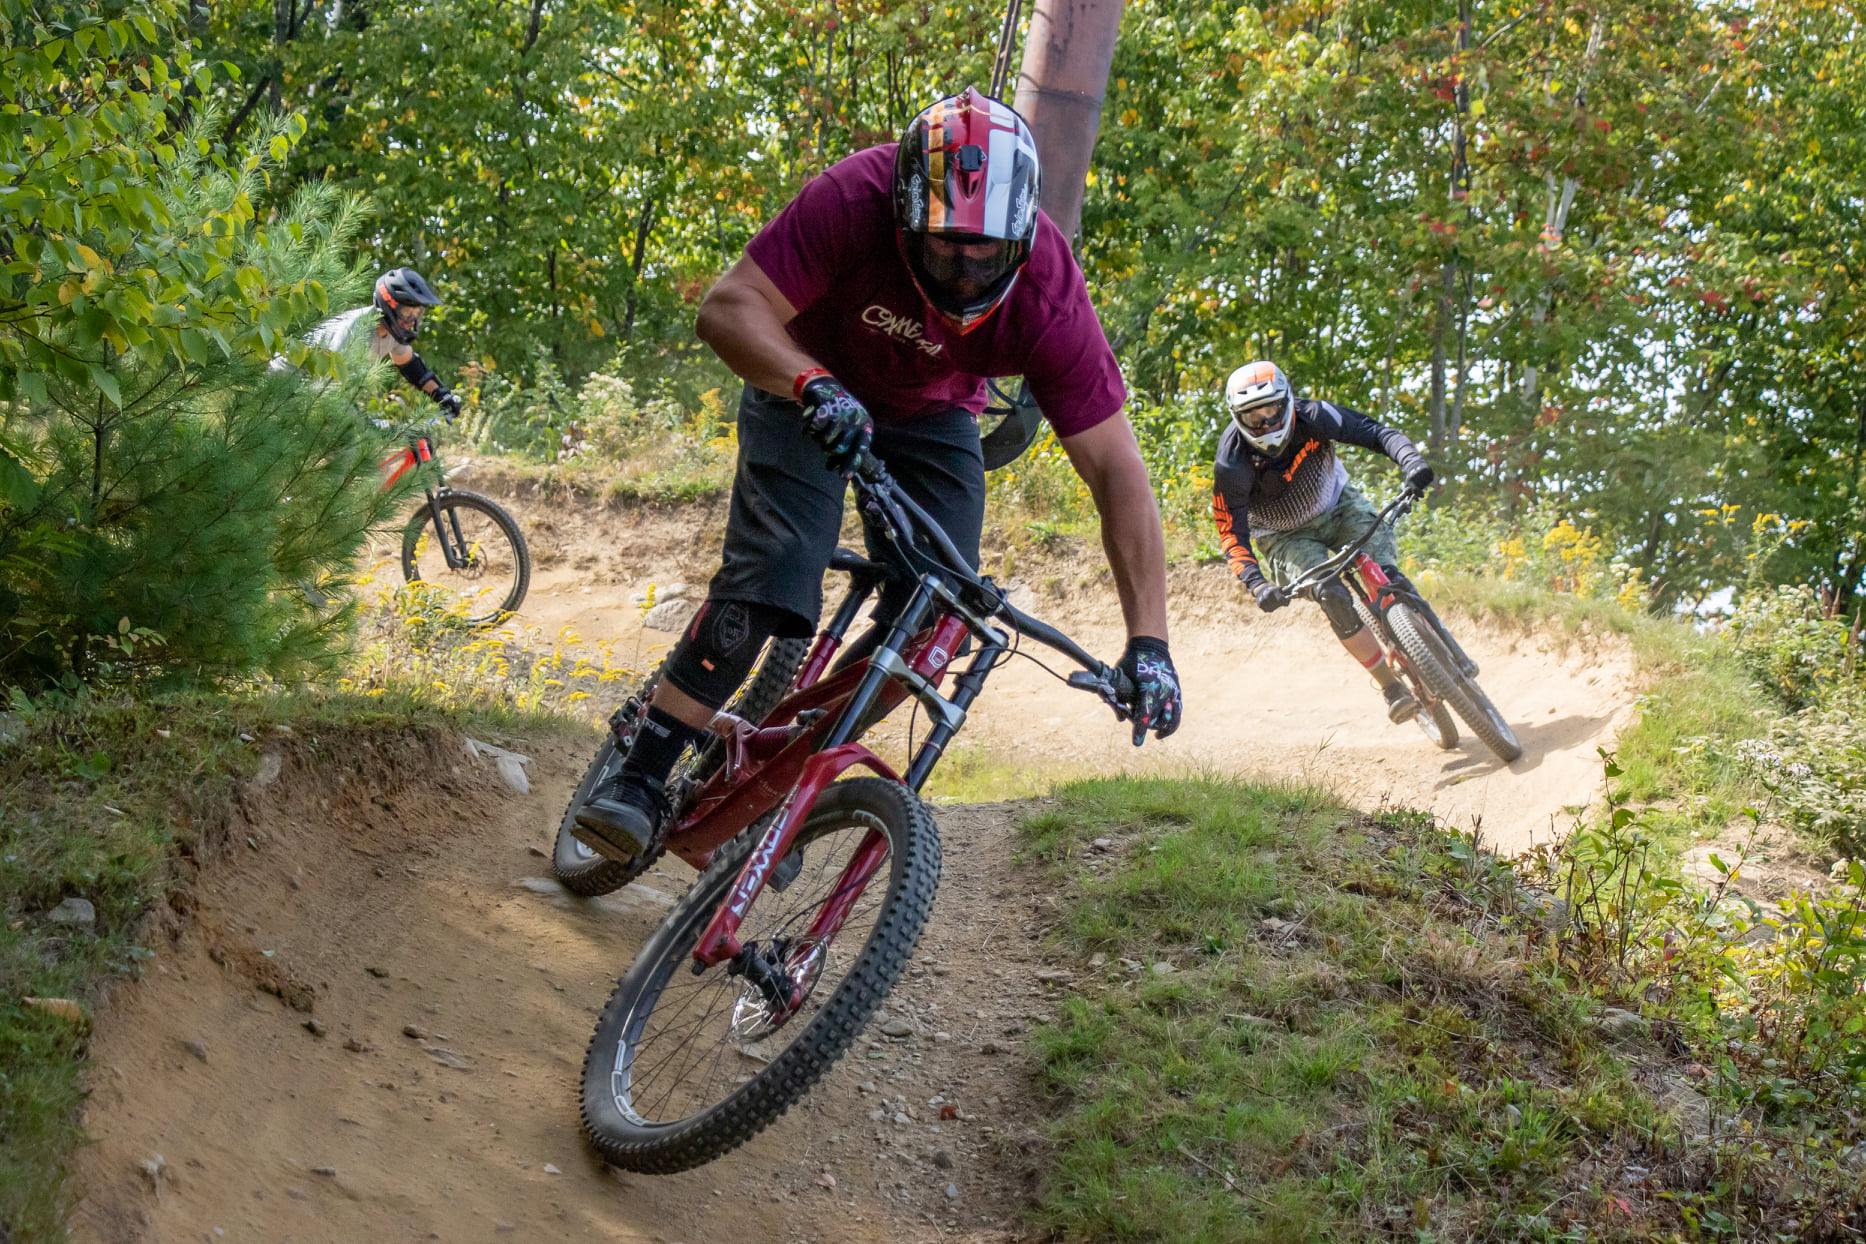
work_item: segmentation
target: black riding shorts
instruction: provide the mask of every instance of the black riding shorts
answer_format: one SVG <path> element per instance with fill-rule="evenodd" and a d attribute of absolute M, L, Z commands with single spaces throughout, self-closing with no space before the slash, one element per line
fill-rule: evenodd
<path fill-rule="evenodd" d="M 812 635 L 823 607 L 822 580 L 840 535 L 848 483 L 826 466 L 824 452 L 803 430 L 804 411 L 799 404 L 746 385 L 737 417 L 739 449 L 721 567 L 710 583 L 711 599 L 754 602 L 777 607 L 790 615 L 780 636 L 802 638 Z M 876 423 L 872 450 L 903 490 L 937 522 L 973 568 L 977 568 L 985 499 L 985 476 L 975 415 L 962 408 L 900 422 Z M 875 537 L 869 534 L 869 551 L 875 553 Z"/>

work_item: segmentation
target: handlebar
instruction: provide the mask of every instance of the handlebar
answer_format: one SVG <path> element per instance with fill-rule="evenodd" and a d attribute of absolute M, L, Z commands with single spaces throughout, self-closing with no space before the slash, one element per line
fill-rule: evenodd
<path fill-rule="evenodd" d="M 1381 526 L 1390 524 L 1407 513 L 1424 494 L 1407 486 L 1380 513 L 1376 520 L 1360 537 L 1326 560 L 1307 570 L 1283 589 L 1290 596 L 1312 596 L 1316 587 L 1334 577 L 1366 547 Z"/>
<path fill-rule="evenodd" d="M 1066 678 L 1069 686 L 1095 693 L 1126 719 L 1126 705 L 1134 690 L 1131 681 L 1117 668 L 1103 663 L 1062 632 L 1012 606 L 996 586 L 974 572 L 936 521 L 896 484 L 880 460 L 864 450 L 850 475 L 860 495 L 873 506 L 894 553 L 905 569 L 917 575 L 923 569 L 915 564 L 916 555 L 930 561 L 936 571 L 958 581 L 968 602 L 985 615 L 1003 618 L 1019 633 L 1058 652 L 1084 667 Z M 912 538 L 917 532 L 930 548 L 921 548 Z"/>

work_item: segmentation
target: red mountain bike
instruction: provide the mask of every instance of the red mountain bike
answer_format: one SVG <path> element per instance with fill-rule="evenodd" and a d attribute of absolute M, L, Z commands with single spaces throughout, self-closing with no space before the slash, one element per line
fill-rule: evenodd
<path fill-rule="evenodd" d="M 669 789 L 674 801 L 664 846 L 701 872 L 643 947 L 602 1013 L 586 1057 L 581 1090 L 583 1128 L 603 1158 L 638 1173 L 670 1173 L 703 1164 L 736 1148 L 785 1112 L 845 1053 L 900 977 L 928 919 L 939 878 L 941 849 L 936 824 L 918 794 L 994 668 L 1025 638 L 1047 646 L 1082 666 L 1067 683 L 1098 695 L 1123 717 L 1129 682 L 1065 635 L 1010 606 L 988 578 L 975 576 L 935 522 L 893 483 L 879 462 L 866 457 L 854 480 L 859 504 L 883 551 L 881 563 L 838 549 L 830 568 L 850 575 L 850 590 L 810 649 L 789 693 L 754 720 L 726 711 L 712 722 L 716 740 Z M 912 598 L 866 658 L 830 673 L 830 663 L 866 599 L 886 580 L 913 582 Z M 927 716 L 928 732 L 901 776 L 857 740 L 910 695 Z M 615 888 L 645 870 L 656 856 L 620 865 L 566 849 L 561 831 L 556 861 L 567 882 L 585 894 Z M 580 798 L 625 753 L 635 718 L 626 705 L 579 791 Z M 787 676 L 795 656 L 775 642 L 739 706 Z M 946 695 L 939 688 L 969 642 L 972 653 Z M 852 767 L 873 774 L 838 781 Z"/>
<path fill-rule="evenodd" d="M 471 602 L 477 612 L 469 618 L 470 625 L 483 626 L 499 622 L 517 610 L 527 593 L 531 566 L 527 543 L 515 520 L 491 498 L 450 487 L 431 439 L 417 427 L 397 428 L 378 420 L 376 425 L 393 430 L 405 442 L 381 462 L 382 491 L 387 491 L 411 470 L 426 474 L 425 501 L 405 522 L 400 560 L 406 582 L 423 581 L 443 587 Z"/>
<path fill-rule="evenodd" d="M 1393 583 L 1372 557 L 1362 552 L 1380 526 L 1394 522 L 1413 507 L 1421 495 L 1408 489 L 1392 501 L 1359 539 L 1284 586 L 1289 595 L 1315 599 L 1315 587 L 1339 576 L 1353 594 L 1357 612 L 1379 642 L 1389 662 L 1406 679 L 1421 707 L 1416 720 L 1424 733 L 1443 750 L 1454 747 L 1460 738 L 1452 710 L 1505 763 L 1519 759 L 1524 751 L 1509 725 L 1456 656 L 1461 651 L 1417 592 Z"/>

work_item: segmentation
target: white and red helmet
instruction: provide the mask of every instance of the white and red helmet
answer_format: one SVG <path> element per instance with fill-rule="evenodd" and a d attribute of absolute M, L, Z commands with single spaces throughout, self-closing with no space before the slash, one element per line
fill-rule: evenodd
<path fill-rule="evenodd" d="M 1260 453 L 1274 458 L 1289 441 L 1294 425 L 1294 397 L 1291 385 L 1279 367 L 1269 361 L 1256 361 L 1236 369 L 1227 380 L 1225 392 L 1226 405 L 1234 423 L 1247 443 Z"/>
<path fill-rule="evenodd" d="M 982 323 L 1007 297 L 1029 255 L 1038 224 L 1039 162 L 1034 135 L 1027 122 L 1008 106 L 969 86 L 962 94 L 937 101 L 910 121 L 899 143 L 894 182 L 894 207 L 901 253 L 923 298 L 949 325 L 964 333 Z"/>

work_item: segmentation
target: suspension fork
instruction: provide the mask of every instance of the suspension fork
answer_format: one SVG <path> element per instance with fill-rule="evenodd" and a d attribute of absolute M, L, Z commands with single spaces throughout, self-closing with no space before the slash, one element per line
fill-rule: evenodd
<path fill-rule="evenodd" d="M 860 575 L 852 577 L 849 589 L 830 622 L 818 635 L 793 685 L 793 690 L 801 690 L 815 684 L 829 667 L 861 608 L 877 586 L 874 580 Z"/>
<path fill-rule="evenodd" d="M 449 491 L 444 487 L 438 491 L 432 488 L 426 490 L 427 505 L 446 563 L 450 569 L 459 570 L 468 565 L 469 555 L 465 539 L 460 524 L 457 508 L 448 508 L 444 522 L 439 501 Z"/>

